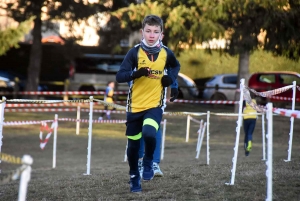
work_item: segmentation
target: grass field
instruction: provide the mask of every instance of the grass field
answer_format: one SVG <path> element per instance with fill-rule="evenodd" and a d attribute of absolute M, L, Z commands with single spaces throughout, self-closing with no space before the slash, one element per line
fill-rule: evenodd
<path fill-rule="evenodd" d="M 242 201 L 254 201 L 265 200 L 267 190 L 266 165 L 262 158 L 262 127 L 261 118 L 258 120 L 254 135 L 254 145 L 249 157 L 245 157 L 242 143 L 244 134 L 242 130 L 240 140 L 236 172 L 234 185 L 229 186 L 224 184 L 230 181 L 233 155 L 233 149 L 235 142 L 237 117 L 219 116 L 211 114 L 210 123 L 210 165 L 206 164 L 206 134 L 202 146 L 200 158 L 195 160 L 198 124 L 191 122 L 190 137 L 189 142 L 185 142 L 186 130 L 186 116 L 163 116 L 167 120 L 164 158 L 160 165 L 165 177 L 155 178 L 149 182 L 142 182 L 143 193 L 139 194 L 133 194 L 129 192 L 129 185 L 128 164 L 123 162 L 126 143 L 124 124 L 93 124 L 92 134 L 91 175 L 84 175 L 87 171 L 88 124 L 82 122 L 79 136 L 75 134 L 75 122 L 59 122 L 57 142 L 57 157 L 56 168 L 52 169 L 53 135 L 43 151 L 39 147 L 40 125 L 3 126 L 2 152 L 21 157 L 25 154 L 31 155 L 34 160 L 32 167 L 31 179 L 28 186 L 27 201 L 71 201 L 134 200 L 169 200 Z M 290 125 L 290 119 L 286 117 L 274 116 L 273 136 L 273 200 L 284 201 L 300 201 L 300 139 L 298 134 L 300 130 L 299 120 L 295 118 L 292 162 L 286 162 Z M 219 106 L 172 103 L 167 107 L 167 111 L 173 111 L 229 113 L 233 111 L 233 106 Z M 5 121 L 50 120 L 54 118 L 54 113 L 43 113 L 5 113 Z M 18 196 L 19 180 L 0 185 L 0 200 L 7 201 L 17 200 Z M 1 179 L 19 166 L 1 162 Z M 76 113 L 58 113 L 58 118 L 76 118 Z M 125 114 L 113 114 L 113 119 L 125 119 Z M 81 113 L 81 119 L 88 119 L 88 113 Z M 193 118 L 206 122 L 206 116 Z M 99 114 L 94 113 L 94 119 L 98 118 Z"/>
<path fill-rule="evenodd" d="M 211 77 L 217 74 L 230 73 L 238 73 L 238 56 L 231 56 L 224 54 L 220 54 L 220 52 L 214 52 L 211 54 L 205 53 L 205 50 L 187 50 L 182 52 L 178 58 L 181 64 L 181 68 L 180 72 L 185 74 L 195 80 L 195 79 Z M 284 57 L 277 57 L 269 53 L 262 51 L 256 51 L 250 55 L 249 66 L 249 73 L 259 72 L 274 71 L 290 71 L 299 72 L 299 61 L 292 61 Z"/>

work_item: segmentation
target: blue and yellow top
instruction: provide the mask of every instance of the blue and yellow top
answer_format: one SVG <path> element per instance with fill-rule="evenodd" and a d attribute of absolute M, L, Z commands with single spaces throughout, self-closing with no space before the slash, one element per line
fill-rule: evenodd
<path fill-rule="evenodd" d="M 243 106 L 243 115 L 244 113 L 243 118 L 246 119 L 257 119 L 257 111 L 250 106 L 245 100 Z M 256 100 L 254 99 L 252 99 L 252 103 L 253 101 L 256 105 Z"/>
<path fill-rule="evenodd" d="M 163 46 L 159 53 L 151 55 L 146 53 L 139 45 L 135 45 L 127 54 L 124 59 L 116 76 L 116 80 L 120 83 L 125 82 L 130 82 L 130 86 L 128 95 L 127 100 L 127 106 L 126 108 L 127 112 L 132 112 L 134 113 L 143 111 L 151 108 L 160 107 L 163 111 L 166 106 L 166 88 L 162 87 L 161 80 L 163 75 L 167 74 L 166 69 L 168 68 L 168 74 L 171 78 L 175 84 L 178 73 L 180 69 L 180 65 L 172 51 L 165 46 Z M 149 67 L 151 71 L 150 75 L 146 77 L 145 76 L 132 80 L 131 75 L 133 71 L 143 67 Z"/>

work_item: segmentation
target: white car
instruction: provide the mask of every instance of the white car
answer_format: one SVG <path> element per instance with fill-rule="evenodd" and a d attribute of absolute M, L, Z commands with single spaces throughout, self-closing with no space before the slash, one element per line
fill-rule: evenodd
<path fill-rule="evenodd" d="M 189 77 L 181 73 L 178 73 L 177 81 L 178 83 L 178 88 L 179 92 L 178 99 L 193 99 L 198 97 L 199 95 L 199 91 L 194 81 Z"/>
<path fill-rule="evenodd" d="M 205 83 L 205 88 L 203 92 L 203 99 L 206 100 L 235 100 L 235 96 L 237 85 L 237 74 L 218 74 L 220 75 L 216 75 L 209 80 Z"/>

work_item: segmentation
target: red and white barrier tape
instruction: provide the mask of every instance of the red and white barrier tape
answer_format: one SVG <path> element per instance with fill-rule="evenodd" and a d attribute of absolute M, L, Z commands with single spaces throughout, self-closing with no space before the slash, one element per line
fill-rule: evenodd
<path fill-rule="evenodd" d="M 5 126 L 22 125 L 40 124 L 43 122 L 53 122 L 53 120 L 46 120 L 42 121 L 13 121 L 3 122 L 4 127 Z M 124 123 L 127 121 L 125 120 L 92 120 L 93 123 Z M 64 118 L 59 118 L 58 121 L 65 121 L 76 122 L 89 123 L 89 120 L 87 119 L 82 119 L 76 120 L 78 119 Z"/>
<path fill-rule="evenodd" d="M 219 100 L 209 100 L 205 101 L 191 100 L 185 100 L 177 99 L 173 102 L 178 103 L 197 103 L 212 104 L 238 104 L 239 102 L 240 101 L 235 101 Z"/>
<path fill-rule="evenodd" d="M 40 136 L 39 134 L 40 140 L 40 148 L 43 150 L 45 147 L 49 139 L 50 138 L 54 128 L 55 128 L 55 125 L 57 128 L 57 122 L 54 121 L 51 126 L 51 128 L 49 128 L 46 122 L 42 122 L 41 124 L 40 131 Z M 47 138 L 43 139 L 43 131 L 46 131 L 47 133 L 46 137 Z"/>
<path fill-rule="evenodd" d="M 292 117 L 296 118 L 300 118 L 300 111 L 281 109 L 282 108 L 273 108 L 273 112 L 282 116 Z"/>
<path fill-rule="evenodd" d="M 288 100 L 292 101 L 293 99 L 294 98 L 286 97 L 272 96 L 268 98 L 271 98 L 269 99 L 283 100 Z M 295 102 L 296 101 L 300 102 L 300 99 L 299 98 L 296 98 Z"/>
<path fill-rule="evenodd" d="M 41 124 L 43 122 L 53 122 L 53 120 L 46 120 L 42 121 L 10 121 L 6 122 L 8 121 L 3 122 L 4 127 L 5 126 L 20 125 L 28 125 L 37 124 Z"/>
<path fill-rule="evenodd" d="M 127 121 L 125 120 L 92 120 L 93 123 L 124 123 Z M 65 121 L 78 122 L 89 123 L 89 119 L 80 119 L 64 118 L 60 118 L 57 120 L 61 121 Z"/>
<path fill-rule="evenodd" d="M 75 108 L 29 108 L 13 109 L 5 108 L 5 112 L 73 112 L 78 110 Z"/>
<path fill-rule="evenodd" d="M 42 107 L 40 106 L 47 107 L 64 107 L 73 106 L 84 105 L 82 104 L 88 105 L 85 103 L 73 103 L 66 102 L 62 103 L 49 103 L 33 104 L 6 104 L 6 108 L 19 107 Z M 126 101 L 116 101 L 116 103 L 126 103 Z M 93 103 L 97 105 L 102 105 L 101 103 L 95 102 Z"/>
<path fill-rule="evenodd" d="M 23 95 L 103 95 L 106 93 L 103 91 L 21 91 L 23 92 L 19 92 L 16 94 Z M 115 91 L 114 94 L 123 94 L 127 95 L 128 93 L 128 91 Z M 0 93 L 3 94 L 13 94 L 13 92 L 3 92 L 5 93 Z"/>
<path fill-rule="evenodd" d="M 42 107 L 40 106 L 47 107 L 61 107 L 72 106 L 76 106 L 79 104 L 75 103 L 48 103 L 44 104 L 6 104 L 6 108 L 19 107 Z"/>
<path fill-rule="evenodd" d="M 75 108 L 19 108 L 17 109 L 5 108 L 5 112 L 75 112 L 78 110 Z M 125 111 L 112 110 L 111 113 L 124 114 L 127 112 Z M 98 113 L 104 113 L 108 111 L 106 110 L 93 110 L 93 112 Z M 91 110 L 87 109 L 80 109 L 80 111 L 84 112 L 88 112 Z"/>

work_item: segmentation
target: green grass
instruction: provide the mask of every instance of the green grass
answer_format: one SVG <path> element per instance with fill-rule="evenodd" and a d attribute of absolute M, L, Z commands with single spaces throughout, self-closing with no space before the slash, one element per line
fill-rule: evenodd
<path fill-rule="evenodd" d="M 187 75 L 193 79 L 210 77 L 216 74 L 231 73 L 238 73 L 238 56 L 231 57 L 231 56 L 218 53 L 219 52 L 214 52 L 211 54 L 205 53 L 204 50 L 183 51 L 178 58 L 181 64 L 181 72 Z M 276 70 L 294 71 L 299 72 L 299 62 L 292 61 L 287 59 L 283 57 L 276 57 L 269 53 L 261 51 L 255 51 L 250 57 L 249 71 L 252 73 L 262 71 L 278 71 Z"/>
<path fill-rule="evenodd" d="M 125 129 L 125 124 L 93 124 L 93 131 L 91 155 L 91 175 L 85 175 L 87 167 L 88 123 L 81 123 L 80 135 L 75 135 L 75 122 L 59 122 L 57 141 L 57 159 L 56 168 L 52 170 L 53 135 L 43 151 L 39 147 L 39 125 L 21 126 L 4 126 L 2 152 L 21 157 L 24 153 L 32 156 L 34 160 L 32 167 L 31 179 L 28 186 L 27 201 L 60 201 L 133 200 L 199 200 L 214 201 L 231 200 L 255 201 L 266 200 L 266 163 L 261 160 L 262 154 L 261 134 L 262 130 L 261 118 L 257 122 L 254 134 L 253 149 L 249 157 L 245 157 L 243 151 L 243 130 L 241 133 L 235 181 L 234 186 L 227 186 L 224 182 L 229 182 L 231 177 L 233 150 L 236 134 L 236 118 L 215 116 L 213 112 L 229 113 L 233 111 L 232 107 L 216 107 L 208 105 L 194 104 L 172 104 L 166 109 L 170 111 L 181 111 L 204 112 L 211 111 L 210 124 L 210 164 L 206 165 L 206 136 L 204 139 L 199 159 L 195 159 L 196 154 L 195 149 L 199 125 L 191 122 L 189 143 L 185 143 L 186 127 L 186 116 L 164 116 L 167 121 L 164 158 L 161 163 L 161 168 L 164 173 L 164 177 L 155 179 L 149 182 L 142 182 L 143 193 L 139 194 L 133 194 L 129 192 L 128 164 L 123 162 L 126 144 Z M 294 201 L 299 201 L 300 172 L 299 165 L 300 138 L 295 135 L 300 132 L 300 125 L 295 118 L 292 162 L 286 163 L 282 160 L 287 158 L 287 150 L 289 135 L 290 119 L 286 117 L 274 116 L 273 135 L 273 201 L 285 200 Z M 53 119 L 55 113 L 5 113 L 5 121 L 16 121 Z M 6 201 L 17 200 L 18 194 L 19 180 L 0 185 L 0 200 Z M 0 180 L 19 166 L 2 162 Z M 58 118 L 76 118 L 76 113 L 58 113 Z M 112 114 L 113 119 L 125 119 L 125 114 Z M 193 118 L 206 121 L 206 116 Z M 88 114 L 81 114 L 81 118 L 87 118 Z M 100 114 L 94 113 L 94 120 Z"/>

